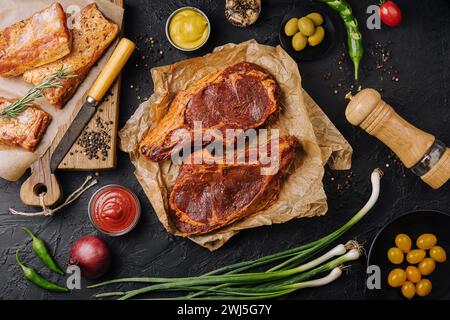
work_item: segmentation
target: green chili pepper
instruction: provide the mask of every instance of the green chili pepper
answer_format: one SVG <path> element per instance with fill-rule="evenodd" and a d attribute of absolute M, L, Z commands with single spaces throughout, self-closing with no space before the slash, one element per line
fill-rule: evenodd
<path fill-rule="evenodd" d="M 19 250 L 17 250 L 16 253 L 16 260 L 18 264 L 21 268 L 26 279 L 40 287 L 49 291 L 56 292 L 67 292 L 71 291 L 69 289 L 49 281 L 40 275 L 37 271 L 32 268 L 26 266 L 20 261 L 19 256 Z"/>
<path fill-rule="evenodd" d="M 351 6 L 344 0 L 315 0 L 326 4 L 338 13 L 341 17 L 345 24 L 347 35 L 348 52 L 351 59 L 354 65 L 355 75 L 355 80 L 359 79 L 358 78 L 359 63 L 363 55 L 362 35 L 359 29 L 357 21 L 352 12 Z"/>
<path fill-rule="evenodd" d="M 30 229 L 24 227 L 22 228 L 32 239 L 32 246 L 34 250 L 43 263 L 50 269 L 55 272 L 59 274 L 64 275 L 64 273 L 57 265 L 49 253 L 45 244 L 44 241 L 38 238 L 32 233 Z"/>

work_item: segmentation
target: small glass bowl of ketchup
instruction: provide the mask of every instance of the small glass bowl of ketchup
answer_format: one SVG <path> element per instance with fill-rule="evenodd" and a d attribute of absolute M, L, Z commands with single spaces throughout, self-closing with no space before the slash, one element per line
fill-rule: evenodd
<path fill-rule="evenodd" d="M 139 219 L 141 211 L 139 200 L 133 192 L 122 186 L 113 184 L 111 185 L 107 185 L 101 188 L 94 193 L 89 203 L 88 211 L 90 220 L 96 229 L 110 236 L 119 236 L 127 233 L 135 227 Z"/>

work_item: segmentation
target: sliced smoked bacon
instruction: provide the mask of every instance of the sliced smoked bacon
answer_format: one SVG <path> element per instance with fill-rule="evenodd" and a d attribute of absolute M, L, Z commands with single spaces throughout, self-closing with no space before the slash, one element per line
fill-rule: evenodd
<path fill-rule="evenodd" d="M 220 164 L 192 164 L 186 163 L 181 166 L 180 171 L 169 197 L 170 215 L 171 220 L 175 227 L 186 236 L 206 233 L 230 224 L 251 214 L 266 209 L 278 199 L 282 181 L 288 174 L 288 170 L 294 159 L 296 150 L 301 146 L 294 136 L 286 136 L 279 139 L 278 152 L 274 155 L 270 154 L 271 147 L 266 148 L 273 162 L 262 164 L 259 157 L 256 162 L 242 163 Z M 268 175 L 263 175 L 261 169 L 271 167 L 274 163 L 278 163 L 278 170 Z M 192 154 L 191 158 L 201 155 L 204 160 L 208 150 L 204 149 Z"/>
<path fill-rule="evenodd" d="M 73 47 L 71 53 L 59 60 L 25 72 L 23 76 L 24 80 L 35 85 L 41 84 L 48 76 L 64 67 L 76 76 L 62 80 L 62 87 L 58 88 L 52 88 L 45 90 L 44 95 L 51 105 L 61 109 L 65 103 L 71 98 L 88 74 L 91 69 L 100 58 L 118 34 L 119 28 L 116 24 L 106 19 L 97 7 L 96 3 L 90 3 L 73 16 L 74 22 L 74 27 L 72 31 L 73 37 Z"/>
<path fill-rule="evenodd" d="M 66 17 L 63 7 L 58 3 L 54 3 L 48 7 L 34 14 L 29 18 L 18 22 L 0 31 L 0 76 L 7 77 L 11 77 L 20 75 L 29 70 L 55 61 L 67 55 L 71 52 L 72 44 L 70 32 L 66 25 Z"/>
<path fill-rule="evenodd" d="M 140 151 L 149 159 L 156 162 L 160 162 L 169 158 L 174 147 L 187 143 L 185 139 L 191 140 L 194 122 L 201 122 L 203 131 L 210 129 L 217 129 L 224 133 L 226 129 L 248 129 L 260 127 L 279 109 L 278 92 L 278 87 L 273 77 L 262 68 L 255 64 L 246 62 L 240 62 L 203 78 L 183 91 L 178 93 L 170 105 L 168 112 L 155 128 L 150 131 L 142 141 L 139 147 Z"/>

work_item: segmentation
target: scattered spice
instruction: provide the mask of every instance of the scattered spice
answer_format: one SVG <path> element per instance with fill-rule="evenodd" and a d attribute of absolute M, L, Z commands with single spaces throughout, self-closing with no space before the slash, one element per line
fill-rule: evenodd
<path fill-rule="evenodd" d="M 164 59 L 164 53 L 167 51 L 171 51 L 172 49 L 167 41 L 160 42 L 155 38 L 146 33 L 140 33 L 134 38 L 136 45 L 136 49 L 139 53 L 137 59 L 134 63 L 136 68 L 141 68 L 143 67 L 147 70 L 157 65 L 160 61 Z M 136 92 L 136 99 L 139 101 L 146 101 L 148 98 L 142 96 L 149 94 L 144 92 L 138 85 L 134 84 L 130 84 L 129 88 Z M 149 83 L 149 79 L 144 79 L 145 83 Z M 166 50 L 166 46 L 169 48 Z"/>
<path fill-rule="evenodd" d="M 368 79 L 374 76 L 376 77 L 376 82 L 383 84 L 383 80 L 389 80 L 393 82 L 400 82 L 399 71 L 392 63 L 392 58 L 391 41 L 386 41 L 385 43 L 379 42 L 371 43 L 367 43 L 365 63 L 363 67 L 362 67 L 365 78 Z M 352 71 L 349 63 L 346 63 L 348 59 L 348 52 L 341 52 L 336 60 L 335 69 L 336 70 L 324 72 L 323 79 L 330 82 L 328 86 L 333 94 L 337 94 L 340 92 L 351 92 L 360 91 L 362 87 L 358 82 L 354 82 L 349 75 Z M 377 88 L 378 92 L 383 92 L 383 88 Z"/>
<path fill-rule="evenodd" d="M 326 171 L 326 179 L 330 182 L 329 185 L 336 191 L 343 191 L 351 188 L 353 183 L 353 171 L 348 171 L 334 172 L 330 171 Z"/>
<path fill-rule="evenodd" d="M 377 161 L 381 162 L 379 163 L 384 163 L 384 167 L 386 168 L 386 172 L 388 172 L 391 174 L 396 175 L 394 176 L 405 178 L 406 176 L 406 172 L 409 172 L 405 168 L 403 164 L 396 154 L 391 150 L 389 149 L 383 149 L 383 152 L 378 153 L 376 157 L 377 157 Z"/>
<path fill-rule="evenodd" d="M 101 117 L 97 116 L 95 119 L 95 124 L 93 129 L 88 129 L 84 131 L 82 135 L 78 139 L 76 145 L 82 149 L 74 152 L 80 152 L 84 154 L 89 160 L 96 159 L 100 159 L 105 162 L 109 154 L 111 138 L 111 125 L 114 123 L 111 121 L 104 121 Z"/>
<path fill-rule="evenodd" d="M 346 54 L 344 51 L 342 54 L 341 52 L 340 58 L 338 60 L 338 65 L 341 65 L 345 62 L 346 58 Z"/>
<path fill-rule="evenodd" d="M 376 42 L 373 44 L 369 44 L 368 49 L 369 55 L 373 61 L 372 63 L 373 67 L 368 70 L 378 70 L 379 74 L 379 78 L 381 81 L 388 77 L 393 81 L 399 82 L 398 76 L 391 76 L 396 75 L 400 72 L 391 64 L 392 52 L 390 48 L 392 44 L 391 40 L 386 42 L 387 43 Z"/>
<path fill-rule="evenodd" d="M 113 92 L 111 91 L 113 90 L 108 90 L 104 96 L 101 102 L 99 103 L 101 103 L 109 101 L 110 98 L 114 96 Z M 100 108 L 99 111 L 102 112 L 103 112 L 103 109 Z"/>
<path fill-rule="evenodd" d="M 158 62 L 164 58 L 164 49 L 161 43 L 156 39 L 146 33 L 139 33 L 135 40 L 137 44 L 137 50 L 143 53 L 140 55 L 141 60 L 150 62 L 153 64 Z M 138 67 L 138 64 L 135 65 Z"/>

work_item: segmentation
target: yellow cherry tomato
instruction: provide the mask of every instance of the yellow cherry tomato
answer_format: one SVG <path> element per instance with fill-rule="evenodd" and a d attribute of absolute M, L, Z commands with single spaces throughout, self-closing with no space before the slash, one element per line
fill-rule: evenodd
<path fill-rule="evenodd" d="M 446 261 L 446 251 L 440 246 L 435 246 L 431 248 L 429 254 L 432 259 L 437 262 L 442 263 Z"/>
<path fill-rule="evenodd" d="M 402 263 L 404 259 L 404 255 L 402 251 L 399 248 L 395 247 L 394 247 L 389 249 L 387 255 L 390 262 L 394 264 L 400 264 Z"/>
<path fill-rule="evenodd" d="M 416 284 L 416 292 L 418 296 L 424 297 L 430 294 L 430 293 L 432 289 L 432 284 L 430 280 L 426 279 L 423 279 Z"/>
<path fill-rule="evenodd" d="M 409 252 L 411 249 L 412 243 L 411 239 L 408 235 L 404 234 L 398 234 L 395 239 L 395 243 L 397 247 L 405 253 Z"/>
<path fill-rule="evenodd" d="M 408 266 L 405 271 L 407 276 L 407 278 L 410 282 L 414 283 L 418 283 L 421 279 L 421 275 L 422 275 L 418 268 L 414 266 Z M 421 264 L 423 262 L 422 260 Z"/>
<path fill-rule="evenodd" d="M 408 298 L 406 299 L 411 299 L 415 296 L 416 292 L 416 288 L 414 284 L 412 282 L 408 281 L 407 281 L 402 285 L 401 290 L 401 291 L 404 297 Z"/>
<path fill-rule="evenodd" d="M 399 268 L 396 268 L 391 271 L 388 276 L 388 284 L 392 287 L 401 287 L 406 281 L 407 277 L 405 271 Z"/>
<path fill-rule="evenodd" d="M 411 264 L 417 264 L 425 258 L 426 254 L 426 253 L 424 250 L 420 249 L 414 249 L 410 251 L 409 251 L 406 257 L 407 262 Z"/>
<path fill-rule="evenodd" d="M 432 273 L 435 269 L 435 261 L 431 258 L 427 257 L 420 262 L 418 266 L 419 269 L 421 274 L 424 275 L 428 275 Z"/>
<path fill-rule="evenodd" d="M 436 236 L 432 234 L 427 233 L 425 234 L 420 235 L 416 242 L 417 247 L 424 250 L 428 250 L 435 246 L 437 242 L 437 240 Z"/>

